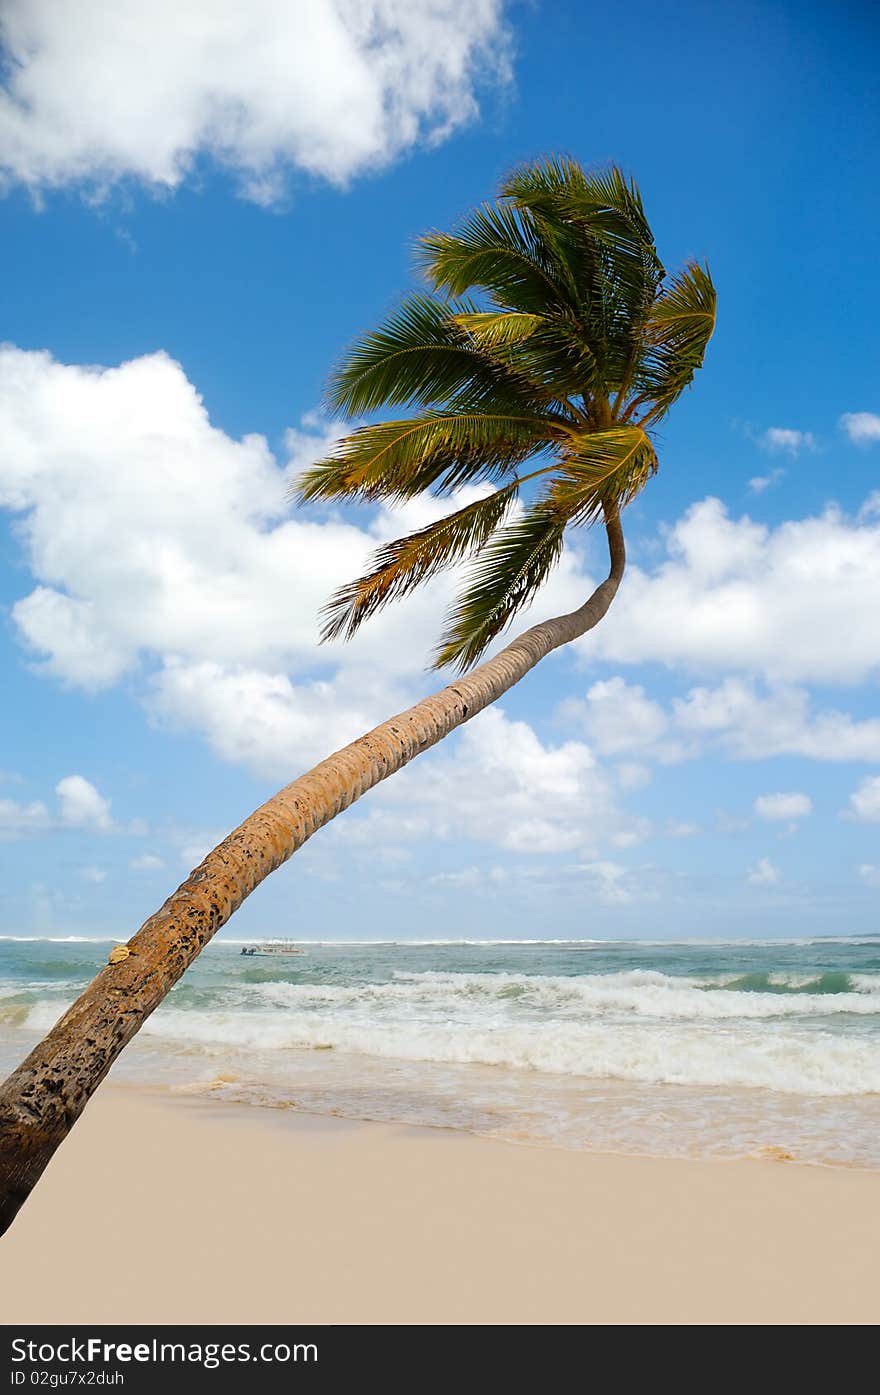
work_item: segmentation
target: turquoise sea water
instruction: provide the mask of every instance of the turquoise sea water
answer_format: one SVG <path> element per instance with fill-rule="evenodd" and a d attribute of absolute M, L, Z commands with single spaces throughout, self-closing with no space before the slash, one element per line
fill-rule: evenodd
<path fill-rule="evenodd" d="M 802 1160 L 880 1167 L 880 938 L 829 938 L 797 941 L 657 942 L 303 943 L 304 954 L 289 958 L 245 958 L 239 941 L 214 941 L 192 967 L 114 1067 L 113 1077 L 260 1105 L 435 1125 L 571 1147 L 675 1155 L 734 1156 L 781 1148 Z M 0 939 L 0 1070 L 16 1065 L 104 962 L 112 941 Z"/>

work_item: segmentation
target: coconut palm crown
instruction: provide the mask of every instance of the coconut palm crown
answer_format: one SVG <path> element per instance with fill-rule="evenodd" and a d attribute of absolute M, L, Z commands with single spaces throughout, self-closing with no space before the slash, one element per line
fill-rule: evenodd
<path fill-rule="evenodd" d="M 430 289 L 408 297 L 383 325 L 351 346 L 331 379 L 327 400 L 333 409 L 356 417 L 390 407 L 410 408 L 412 415 L 358 427 L 301 477 L 295 489 L 301 500 L 406 500 L 426 490 L 443 497 L 465 486 L 484 485 L 481 496 L 426 527 L 378 549 L 368 573 L 340 589 L 325 608 L 323 636 L 350 636 L 377 610 L 456 562 L 477 557 L 452 610 L 434 662 L 468 669 L 541 586 L 561 555 L 568 528 L 616 520 L 658 468 L 652 432 L 700 368 L 715 322 L 716 294 L 707 267 L 692 261 L 670 279 L 658 257 L 636 183 L 616 167 L 592 174 L 570 159 L 551 159 L 521 167 L 504 181 L 498 199 L 480 206 L 452 233 L 432 232 L 422 238 L 417 252 Z M 509 518 L 519 493 L 530 484 L 521 507 Z"/>

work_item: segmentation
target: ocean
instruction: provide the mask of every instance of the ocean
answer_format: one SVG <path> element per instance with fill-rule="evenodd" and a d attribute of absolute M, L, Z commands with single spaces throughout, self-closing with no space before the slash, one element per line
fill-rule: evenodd
<path fill-rule="evenodd" d="M 466 1130 L 483 1135 L 580 1149 L 675 1156 L 787 1155 L 799 1161 L 880 1168 L 880 938 L 829 937 L 810 940 L 302 943 L 304 954 L 280 959 L 242 957 L 240 940 L 219 939 L 210 944 L 115 1065 L 110 1078 L 258 1106 Z M 104 962 L 113 940 L 0 938 L 0 1072 L 7 1073 L 46 1031 Z"/>

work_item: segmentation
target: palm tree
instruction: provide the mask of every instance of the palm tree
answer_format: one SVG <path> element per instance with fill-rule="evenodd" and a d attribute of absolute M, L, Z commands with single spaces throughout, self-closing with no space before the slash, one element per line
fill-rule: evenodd
<path fill-rule="evenodd" d="M 10 1222 L 116 1057 L 206 944 L 256 886 L 319 829 L 370 789 L 495 701 L 553 650 L 585 634 L 604 617 L 618 589 L 626 561 L 620 513 L 658 468 L 652 432 L 699 369 L 714 326 L 715 293 L 707 268 L 692 262 L 667 281 L 635 184 L 617 168 L 590 174 L 572 160 L 548 160 L 523 167 L 505 180 L 497 200 L 477 208 L 454 233 L 430 233 L 418 249 L 430 290 L 411 296 L 380 328 L 351 347 L 331 381 L 328 400 L 335 410 L 362 417 L 390 407 L 407 409 L 401 418 L 358 427 L 300 479 L 301 500 L 404 500 L 425 492 L 454 498 L 461 486 L 483 485 L 479 497 L 378 551 L 367 574 L 338 591 L 325 610 L 323 637 L 349 636 L 378 609 L 449 566 L 475 557 L 435 656 L 437 667 L 452 666 L 464 675 L 325 760 L 270 799 L 216 848 L 100 972 L 89 987 L 0 1089 L 0 1234 Z M 569 529 L 601 522 L 609 549 L 609 575 L 577 610 L 533 626 L 475 669 L 473 665 L 533 597 L 558 561 Z"/>

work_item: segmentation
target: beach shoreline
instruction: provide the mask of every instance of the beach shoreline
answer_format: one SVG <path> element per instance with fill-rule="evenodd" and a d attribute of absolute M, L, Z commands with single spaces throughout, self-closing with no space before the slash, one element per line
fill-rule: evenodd
<path fill-rule="evenodd" d="M 880 1169 L 880 963 L 876 941 L 857 936 L 832 944 L 818 941 L 697 944 L 624 942 L 313 945 L 303 955 L 253 960 L 219 939 L 208 946 L 117 1062 L 107 1084 L 155 1084 L 230 1104 L 277 1107 L 413 1126 L 447 1127 L 483 1136 L 619 1155 L 742 1158 L 783 1151 L 800 1161 Z M 0 943 L 0 1075 L 16 1067 L 106 960 L 110 943 L 35 941 Z"/>
<path fill-rule="evenodd" d="M 765 1160 L 688 1160 L 586 1152 L 478 1137 L 463 1132 L 243 1106 L 156 1089 L 111 1084 L 101 1088 L 0 1246 L 0 1312 L 7 1323 L 525 1323 L 643 1324 L 872 1323 L 880 1319 L 874 1264 L 880 1235 L 880 1174 L 859 1169 L 809 1166 Z"/>

